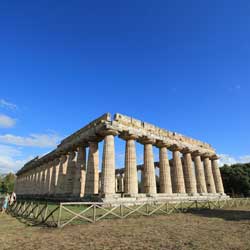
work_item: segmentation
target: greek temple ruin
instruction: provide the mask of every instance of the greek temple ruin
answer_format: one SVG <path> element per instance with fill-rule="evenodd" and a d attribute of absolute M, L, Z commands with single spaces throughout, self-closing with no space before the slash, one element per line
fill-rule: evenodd
<path fill-rule="evenodd" d="M 215 150 L 208 144 L 185 136 L 121 114 L 116 114 L 112 117 L 108 112 L 61 141 L 57 148 L 44 156 L 35 158 L 26 164 L 18 171 L 15 186 L 15 191 L 18 197 L 27 198 L 66 201 L 89 201 L 114 202 L 158 201 L 193 200 L 224 199 L 229 198 L 224 192 L 222 180 Z M 115 161 L 115 136 L 125 141 L 124 168 L 117 169 Z M 143 144 L 143 163 L 138 166 L 136 156 L 136 143 Z M 101 170 L 99 174 L 99 144 L 103 140 L 103 148 Z M 159 150 L 159 162 L 154 161 L 153 146 Z M 156 180 L 156 171 L 159 172 L 158 188 Z M 168 159 L 171 152 L 172 159 Z"/>

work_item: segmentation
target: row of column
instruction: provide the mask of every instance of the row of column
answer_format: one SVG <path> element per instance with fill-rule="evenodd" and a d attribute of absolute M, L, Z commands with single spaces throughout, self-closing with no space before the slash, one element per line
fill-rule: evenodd
<path fill-rule="evenodd" d="M 86 168 L 86 147 L 78 147 L 76 161 L 74 151 L 46 163 L 42 166 L 20 176 L 18 176 L 16 184 L 16 192 L 20 194 L 61 195 L 66 195 L 81 196 L 89 194 L 98 194 L 99 178 L 98 167 L 99 163 L 98 146 L 98 142 L 89 142 L 89 151 L 87 164 Z M 224 193 L 223 185 L 216 157 L 212 156 L 206 154 L 202 155 L 197 152 L 191 152 L 188 148 L 180 150 L 176 145 L 170 146 L 160 142 L 156 144 L 159 149 L 160 187 L 160 192 L 168 194 L 177 193 Z M 105 195 L 113 195 L 116 191 L 115 164 L 115 154 L 114 137 L 118 132 L 111 130 L 107 130 L 101 134 L 104 136 L 101 182 L 101 193 Z M 123 189 L 126 194 L 135 195 L 138 193 L 138 182 L 135 144 L 138 139 L 137 136 L 126 133 L 119 136 L 126 141 L 125 154 L 125 168 Z M 140 139 L 140 143 L 144 144 L 144 165 L 142 173 L 143 193 L 157 194 L 153 150 L 154 140 L 146 138 Z M 173 167 L 170 168 L 168 157 L 168 148 L 172 151 L 173 157 Z M 181 157 L 181 152 L 183 155 L 183 163 Z M 192 170 L 194 165 L 195 171 Z"/>

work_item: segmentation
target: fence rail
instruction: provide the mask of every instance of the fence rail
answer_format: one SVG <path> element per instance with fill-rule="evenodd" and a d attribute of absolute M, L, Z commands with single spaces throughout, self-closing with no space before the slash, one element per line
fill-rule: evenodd
<path fill-rule="evenodd" d="M 192 201 L 186 201 L 158 203 L 145 203 L 130 205 L 122 204 L 115 206 L 103 206 L 103 203 L 93 202 L 69 202 L 55 203 L 32 201 L 17 201 L 16 203 L 9 207 L 8 212 L 22 221 L 30 225 L 44 225 L 63 228 L 63 227 L 69 224 L 75 224 L 91 222 L 91 223 L 106 219 L 115 219 L 113 218 L 124 219 L 129 217 L 150 216 L 162 214 L 168 215 L 173 213 L 188 212 L 193 210 L 208 209 L 215 209 L 230 208 L 242 206 L 250 206 L 250 198 L 236 198 L 234 199 L 222 200 Z"/>

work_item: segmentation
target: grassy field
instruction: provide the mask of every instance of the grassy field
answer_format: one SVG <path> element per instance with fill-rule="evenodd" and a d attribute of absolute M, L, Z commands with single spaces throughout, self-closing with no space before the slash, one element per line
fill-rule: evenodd
<path fill-rule="evenodd" d="M 125 220 L 105 220 L 93 224 L 75 225 L 59 229 L 42 227 L 28 226 L 20 222 L 16 219 L 8 215 L 4 215 L 0 214 L 0 249 L 23 249 L 27 250 L 40 249 L 122 249 L 205 249 L 223 249 L 227 250 L 232 249 L 250 249 L 250 206 L 233 209 L 225 209 L 205 210 L 182 214 L 161 215 L 149 217 L 130 218 Z"/>

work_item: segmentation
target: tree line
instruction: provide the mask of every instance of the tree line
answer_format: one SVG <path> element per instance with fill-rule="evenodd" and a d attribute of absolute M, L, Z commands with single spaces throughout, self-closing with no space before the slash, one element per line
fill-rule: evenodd
<path fill-rule="evenodd" d="M 245 163 L 247 164 L 236 164 L 230 165 L 230 166 L 225 164 L 224 166 L 220 168 L 224 186 L 225 192 L 226 193 L 233 197 L 246 197 L 250 196 L 250 163 Z"/>

